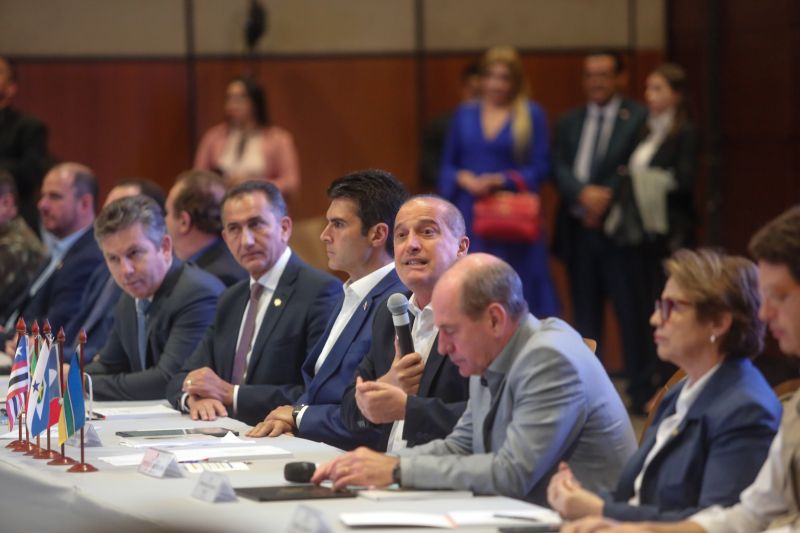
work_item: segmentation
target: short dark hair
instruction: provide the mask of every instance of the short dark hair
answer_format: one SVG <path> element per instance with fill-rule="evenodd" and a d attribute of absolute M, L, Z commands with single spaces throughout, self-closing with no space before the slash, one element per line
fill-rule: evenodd
<path fill-rule="evenodd" d="M 589 52 L 586 57 L 593 57 L 604 56 L 612 58 L 614 65 L 614 70 L 616 74 L 620 74 L 625 71 L 625 65 L 624 60 L 622 54 L 618 51 L 610 49 L 597 49 Z"/>
<path fill-rule="evenodd" d="M 204 170 L 190 170 L 179 175 L 176 180 L 176 184 L 183 184 L 182 188 L 175 197 L 172 207 L 173 212 L 171 216 L 176 219 L 181 211 L 188 212 L 194 226 L 199 230 L 207 234 L 218 235 L 222 229 L 221 216 L 222 199 L 225 195 L 225 188 L 222 177 L 215 173 Z"/>
<path fill-rule="evenodd" d="M 680 249 L 664 262 L 665 269 L 668 275 L 681 290 L 686 293 L 694 307 L 698 322 L 707 323 L 717 320 L 725 313 L 730 313 L 732 321 L 729 329 L 719 340 L 719 352 L 731 359 L 757 356 L 762 351 L 765 326 L 758 316 L 761 299 L 758 290 L 757 268 L 753 262 L 743 257 L 728 255 L 708 248 L 696 250 Z"/>
<path fill-rule="evenodd" d="M 749 244 L 749 251 L 753 258 L 759 261 L 764 261 L 776 265 L 785 265 L 796 282 L 800 283 L 800 206 L 794 206 L 769 222 L 755 233 Z"/>
<path fill-rule="evenodd" d="M 412 196 L 406 200 L 403 204 L 404 205 L 413 201 L 430 199 L 435 201 L 444 207 L 445 224 L 453 235 L 458 238 L 466 235 L 466 225 L 462 214 L 456 206 L 447 200 L 436 194 L 429 193 L 425 193 Z"/>
<path fill-rule="evenodd" d="M 155 201 L 163 211 L 165 208 L 165 193 L 161 186 L 152 180 L 141 178 L 128 178 L 115 183 L 113 187 L 134 186 L 139 188 L 141 194 L 149 197 Z"/>
<path fill-rule="evenodd" d="M 461 292 L 460 306 L 463 313 L 473 321 L 478 319 L 493 302 L 502 305 L 512 320 L 518 320 L 528 312 L 528 305 L 523 296 L 522 283 L 519 276 L 509 264 L 499 258 L 495 260 L 478 266 L 465 275 Z"/>
<path fill-rule="evenodd" d="M 393 257 L 393 231 L 395 218 L 398 210 L 408 197 L 408 193 L 404 186 L 388 171 L 377 169 L 369 169 L 351 173 L 336 179 L 332 182 L 327 191 L 328 198 L 332 200 L 344 198 L 354 201 L 357 206 L 357 215 L 362 225 L 362 234 L 366 235 L 370 228 L 380 223 L 385 223 L 388 227 L 388 232 L 385 247 L 388 254 Z"/>
<path fill-rule="evenodd" d="M 16 205 L 19 201 L 18 190 L 15 180 L 11 173 L 4 169 L 0 169 L 0 196 L 11 194 Z"/>
<path fill-rule="evenodd" d="M 239 82 L 244 86 L 246 95 L 253 108 L 254 118 L 259 126 L 265 127 L 270 125 L 270 118 L 268 102 L 266 91 L 254 78 L 248 75 L 239 75 L 232 80 L 228 85 Z"/>
<path fill-rule="evenodd" d="M 166 232 L 166 228 L 163 211 L 152 198 L 142 195 L 137 195 L 118 199 L 105 206 L 98 215 L 94 223 L 95 239 L 100 242 L 107 237 L 132 226 L 137 223 L 141 224 L 143 231 L 147 237 L 156 247 L 160 247 Z"/>
<path fill-rule="evenodd" d="M 92 196 L 93 204 L 96 209 L 99 195 L 98 181 L 92 170 L 82 164 L 74 162 L 65 162 L 54 165 L 48 172 L 67 172 L 71 174 L 73 179 L 72 187 L 75 198 L 79 198 L 87 193 Z"/>
<path fill-rule="evenodd" d="M 259 192 L 264 194 L 270 205 L 270 206 L 276 217 L 281 218 L 288 215 L 288 210 L 284 199 L 279 189 L 273 184 L 267 181 L 251 180 L 237 185 L 228 190 L 222 200 L 222 206 L 231 199 L 247 194 L 251 194 Z"/>

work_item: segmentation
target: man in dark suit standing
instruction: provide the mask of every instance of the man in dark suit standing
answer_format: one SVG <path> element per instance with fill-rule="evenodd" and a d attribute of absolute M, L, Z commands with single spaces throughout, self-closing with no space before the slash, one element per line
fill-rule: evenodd
<path fill-rule="evenodd" d="M 0 56 L 0 168 L 7 170 L 15 178 L 19 197 L 18 206 L 20 214 L 33 230 L 38 230 L 38 215 L 36 207 L 36 196 L 43 176 L 47 171 L 49 160 L 47 145 L 47 129 L 43 123 L 35 117 L 22 113 L 10 105 L 19 90 L 14 66 L 8 58 Z"/>
<path fill-rule="evenodd" d="M 181 371 L 171 379 L 166 392 L 169 402 L 190 414 L 193 419 L 213 420 L 218 416 L 232 416 L 250 424 L 256 424 L 275 407 L 294 403 L 303 391 L 302 366 L 307 354 L 322 334 L 342 285 L 336 278 L 306 265 L 287 247 L 292 225 L 283 197 L 272 183 L 251 181 L 235 186 L 227 192 L 222 204 L 223 238 L 239 264 L 249 273 L 250 277 L 227 289 L 221 297 L 214 322 Z"/>
<path fill-rule="evenodd" d="M 391 173 L 379 170 L 364 170 L 339 178 L 332 183 L 327 192 L 331 202 L 326 215 L 328 223 L 320 236 L 326 247 L 329 269 L 348 273 L 348 278 L 323 335 L 311 351 L 303 366 L 303 375 L 307 391 L 293 404 L 275 408 L 248 436 L 277 436 L 283 433 L 292 433 L 297 436 L 326 443 L 339 448 L 350 449 L 364 443 L 365 435 L 353 433 L 344 426 L 340 413 L 340 402 L 345 389 L 352 381 L 357 367 L 370 347 L 374 316 L 391 294 L 406 291 L 395 271 L 392 236 L 396 213 L 409 194 Z"/>
<path fill-rule="evenodd" d="M 604 233 L 604 223 L 613 199 L 618 192 L 619 182 L 646 119 L 646 111 L 643 106 L 621 97 L 618 92 L 625 80 L 622 59 L 617 53 L 602 51 L 587 55 L 584 65 L 584 86 L 588 104 L 563 115 L 556 125 L 554 158 L 555 178 L 562 197 L 554 243 L 555 251 L 565 262 L 569 276 L 576 329 L 585 337 L 600 340 L 605 297 L 610 296 L 620 323 L 626 370 L 632 379 L 629 388 L 634 407 L 641 407 L 652 391 L 647 383 L 641 382 L 640 357 L 643 363 L 649 329 L 646 318 L 637 305 L 635 278 L 630 274 L 636 263 L 633 250 L 617 244 Z"/>
<path fill-rule="evenodd" d="M 48 319 L 54 331 L 65 325 L 78 309 L 82 291 L 92 273 L 102 261 L 102 255 L 95 241 L 92 225 L 95 215 L 95 205 L 97 194 L 97 181 L 90 169 L 77 163 L 63 163 L 53 168 L 44 179 L 41 198 L 38 205 L 43 227 L 54 237 L 49 244 L 49 258 L 44 266 L 35 276 L 27 288 L 8 309 L 12 310 L 5 318 L 4 331 L 7 353 L 14 350 L 13 342 L 14 330 L 17 319 L 21 316 L 29 324 L 38 319 L 40 327 L 44 319 Z"/>
<path fill-rule="evenodd" d="M 395 332 L 391 314 L 382 302 L 374 318 L 371 347 L 358 369 L 358 378 L 348 388 L 342 401 L 342 418 L 352 432 L 372 432 L 372 438 L 361 441 L 377 449 L 393 451 L 423 443 L 448 435 L 466 407 L 468 383 L 451 361 L 440 354 L 437 346 L 438 330 L 434 324 L 431 300 L 433 289 L 440 276 L 457 260 L 467 254 L 469 244 L 462 215 L 454 205 L 436 196 L 422 195 L 409 200 L 398 210 L 394 231 L 395 265 L 400 279 L 412 292 L 408 308 L 414 320 L 411 332 L 415 353 L 400 354 L 395 346 Z"/>
<path fill-rule="evenodd" d="M 105 345 L 85 370 L 92 378 L 95 397 L 102 400 L 146 400 L 163 398 L 163 391 L 170 377 L 181 368 L 184 361 L 196 346 L 213 318 L 218 296 L 225 287 L 216 278 L 196 267 L 182 263 L 173 256 L 171 239 L 166 233 L 163 212 L 152 199 L 144 196 L 133 196 L 117 200 L 103 208 L 95 223 L 95 233 L 113 278 L 124 293 L 116 305 L 114 326 Z"/>
<path fill-rule="evenodd" d="M 228 287 L 248 277 L 247 273 L 234 259 L 221 237 L 221 203 L 225 193 L 225 188 L 221 177 L 213 172 L 199 170 L 190 170 L 178 176 L 166 199 L 166 218 L 167 230 L 173 241 L 175 254 L 180 259 L 194 264 L 219 278 Z"/>

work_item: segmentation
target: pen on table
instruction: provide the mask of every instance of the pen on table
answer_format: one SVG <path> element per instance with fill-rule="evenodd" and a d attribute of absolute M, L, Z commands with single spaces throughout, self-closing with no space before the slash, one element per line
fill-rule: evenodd
<path fill-rule="evenodd" d="M 517 519 L 534 522 L 541 522 L 541 520 L 537 518 L 528 516 L 511 514 L 497 513 L 493 513 L 493 517 L 496 518 Z"/>

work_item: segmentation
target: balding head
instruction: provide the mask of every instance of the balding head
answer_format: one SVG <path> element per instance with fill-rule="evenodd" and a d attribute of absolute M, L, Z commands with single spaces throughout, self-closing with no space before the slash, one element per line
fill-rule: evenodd
<path fill-rule="evenodd" d="M 432 304 L 435 324 L 439 327 L 439 352 L 450 356 L 463 376 L 483 374 L 509 341 L 527 312 L 527 305 L 522 296 L 521 281 L 515 271 L 503 260 L 487 254 L 472 254 L 455 263 L 440 279 L 433 292 Z"/>
<path fill-rule="evenodd" d="M 59 238 L 63 238 L 90 225 L 94 219 L 97 193 L 97 180 L 91 170 L 83 164 L 69 162 L 57 165 L 48 172 L 43 181 L 38 207 L 44 228 Z"/>

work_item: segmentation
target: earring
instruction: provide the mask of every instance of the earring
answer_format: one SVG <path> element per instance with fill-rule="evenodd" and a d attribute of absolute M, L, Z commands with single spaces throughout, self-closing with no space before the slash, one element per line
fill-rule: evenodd
<path fill-rule="evenodd" d="M 713 345 L 717 339 L 716 335 L 715 334 L 711 334 L 710 339 L 710 341 Z"/>

